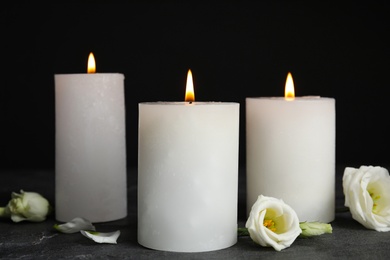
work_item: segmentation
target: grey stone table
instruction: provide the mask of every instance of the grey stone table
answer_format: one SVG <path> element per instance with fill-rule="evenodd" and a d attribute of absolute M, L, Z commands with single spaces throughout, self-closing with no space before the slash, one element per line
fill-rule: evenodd
<path fill-rule="evenodd" d="M 145 248 L 137 244 L 137 169 L 130 169 L 128 173 L 128 216 L 124 219 L 118 221 L 96 224 L 97 229 L 102 232 L 107 231 L 122 230 L 116 245 L 106 244 L 99 244 L 87 239 L 80 234 L 60 234 L 51 227 L 57 222 L 52 215 L 46 221 L 39 223 L 30 223 L 26 222 L 16 223 L 4 219 L 0 220 L 0 259 L 7 259 L 108 259 L 203 259 L 330 259 L 334 258 L 347 259 L 389 259 L 390 253 L 390 231 L 385 233 L 368 230 L 352 219 L 349 212 L 336 213 L 336 217 L 332 224 L 334 233 L 306 239 L 298 238 L 290 248 L 278 252 L 270 248 L 264 248 L 254 244 L 249 237 L 239 237 L 237 244 L 227 249 L 201 253 L 179 253 L 158 251 Z M 8 202 L 11 192 L 20 190 L 40 192 L 53 204 L 54 198 L 54 170 L 1 170 L 0 202 L 2 206 Z M 245 171 L 241 170 L 239 176 L 239 201 L 238 224 L 242 228 L 245 224 L 246 218 L 245 195 Z M 341 179 L 344 167 L 337 167 L 336 182 L 336 207 L 343 207 L 344 197 L 341 188 Z"/>

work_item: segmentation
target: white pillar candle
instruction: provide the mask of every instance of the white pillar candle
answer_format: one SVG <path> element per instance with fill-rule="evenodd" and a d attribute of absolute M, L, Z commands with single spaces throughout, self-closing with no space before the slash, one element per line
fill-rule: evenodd
<path fill-rule="evenodd" d="M 139 152 L 138 175 L 138 242 L 145 247 L 160 250 L 182 252 L 196 252 L 216 250 L 229 247 L 235 244 L 237 240 L 237 207 L 238 185 L 239 103 L 195 102 L 190 105 L 182 102 L 139 103 Z"/>
<path fill-rule="evenodd" d="M 316 221 L 329 222 L 334 219 L 335 209 L 335 100 L 331 98 L 309 97 L 303 97 L 288 101 L 283 98 L 246 98 L 246 116 L 247 196 L 247 206 L 248 212 L 260 194 L 282 199 L 294 209 L 298 215 L 300 221 Z"/>
<path fill-rule="evenodd" d="M 56 136 L 55 177 L 55 211 L 57 220 L 66 222 L 76 217 L 84 217 L 93 222 L 101 222 L 117 220 L 126 217 L 127 213 L 126 159 L 125 122 L 124 87 L 124 75 L 117 73 L 99 73 L 95 74 L 81 74 L 55 75 Z"/>
<path fill-rule="evenodd" d="M 139 104 L 139 137 L 138 172 L 138 242 L 142 245 L 149 248 L 166 251 L 185 252 L 197 252 L 217 250 L 229 247 L 235 244 L 237 240 L 237 217 L 238 171 L 239 117 L 239 103 L 205 102 L 152 102 Z"/>

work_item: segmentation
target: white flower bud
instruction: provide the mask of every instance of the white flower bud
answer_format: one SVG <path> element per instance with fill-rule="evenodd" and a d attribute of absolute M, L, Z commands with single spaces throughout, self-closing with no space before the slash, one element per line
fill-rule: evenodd
<path fill-rule="evenodd" d="M 39 194 L 34 192 L 25 192 L 21 189 L 20 194 L 13 192 L 12 194 L 12 198 L 4 209 L 2 215 L 4 217 L 9 217 L 15 222 L 25 221 L 40 222 L 45 220 L 50 208 L 49 202 L 43 197 Z"/>
<path fill-rule="evenodd" d="M 301 230 L 302 228 L 302 233 L 299 235 L 302 237 L 308 237 L 321 235 L 327 233 L 332 233 L 332 228 L 331 224 L 324 223 L 318 222 L 301 222 L 300 225 Z"/>

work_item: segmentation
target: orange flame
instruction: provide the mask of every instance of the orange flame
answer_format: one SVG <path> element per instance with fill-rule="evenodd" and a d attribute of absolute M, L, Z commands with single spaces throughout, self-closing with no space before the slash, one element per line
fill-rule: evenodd
<path fill-rule="evenodd" d="M 289 72 L 287 76 L 286 82 L 285 85 L 285 100 L 294 100 L 295 96 L 294 87 L 293 79 L 291 73 Z"/>
<path fill-rule="evenodd" d="M 193 83 L 193 79 L 191 70 L 190 69 L 188 70 L 186 86 L 185 98 L 185 102 L 194 102 L 195 100 L 194 88 Z"/>
<path fill-rule="evenodd" d="M 89 55 L 88 60 L 87 73 L 95 73 L 96 71 L 96 65 L 94 56 L 92 52 Z"/>

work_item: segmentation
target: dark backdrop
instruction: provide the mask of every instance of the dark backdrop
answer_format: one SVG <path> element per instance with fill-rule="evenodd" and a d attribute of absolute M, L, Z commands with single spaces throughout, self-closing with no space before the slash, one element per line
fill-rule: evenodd
<path fill-rule="evenodd" d="M 144 101 L 183 101 L 187 68 L 193 71 L 197 101 L 232 101 L 241 103 L 240 165 L 245 166 L 245 97 L 262 96 L 283 96 L 284 84 L 288 70 L 293 74 L 297 96 L 318 95 L 336 98 L 336 155 L 337 163 L 378 165 L 389 163 L 389 57 L 389 5 L 385 0 L 354 3 L 299 1 L 269 1 L 263 2 L 233 1 L 215 2 L 203 4 L 187 0 L 185 4 L 169 1 L 142 1 L 125 4 L 97 4 L 90 1 L 85 4 L 51 5 L 2 5 L 0 11 L 0 62 L 3 66 L 0 70 L 0 121 L 0 168 L 54 168 L 55 131 L 54 90 L 54 73 L 85 73 L 88 52 L 94 51 L 98 72 L 119 72 L 125 74 L 128 166 L 135 167 L 137 163 L 137 143 L 138 103 Z"/>

